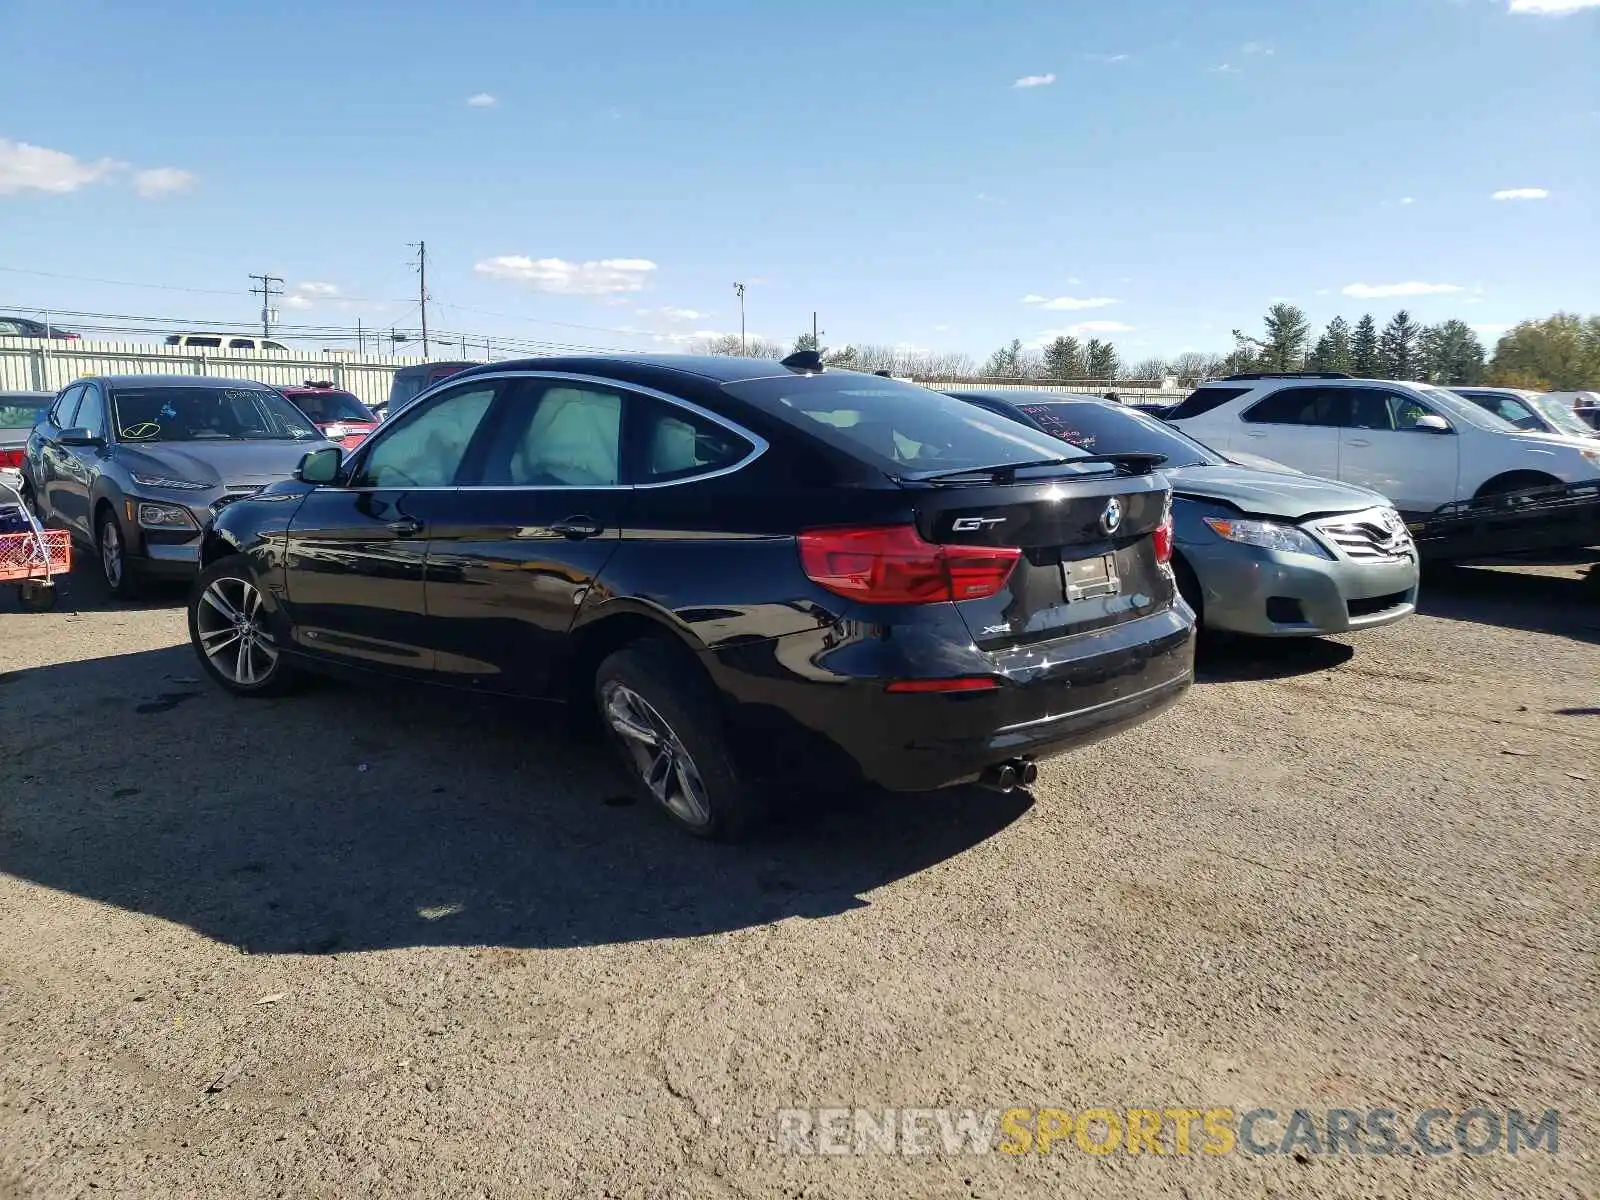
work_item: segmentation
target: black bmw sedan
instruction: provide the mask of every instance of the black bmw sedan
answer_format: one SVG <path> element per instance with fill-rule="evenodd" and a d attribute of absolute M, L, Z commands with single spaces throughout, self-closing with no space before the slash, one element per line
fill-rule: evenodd
<path fill-rule="evenodd" d="M 1168 488 L 1154 455 L 1094 455 L 960 401 L 904 382 L 825 368 L 813 353 L 782 361 L 670 356 L 544 358 L 479 366 L 438 384 L 348 455 L 331 446 L 306 455 L 295 479 L 223 509 L 207 533 L 189 615 L 192 641 L 209 676 L 236 695 L 278 693 L 307 671 L 366 673 L 595 706 L 635 787 L 695 835 L 731 837 L 748 827 L 776 783 L 805 775 L 834 786 L 860 779 L 908 792 L 973 781 L 1002 789 L 1032 781 L 1038 761 L 1143 721 L 1178 699 L 1192 681 L 1193 615 L 1174 597 Z"/>

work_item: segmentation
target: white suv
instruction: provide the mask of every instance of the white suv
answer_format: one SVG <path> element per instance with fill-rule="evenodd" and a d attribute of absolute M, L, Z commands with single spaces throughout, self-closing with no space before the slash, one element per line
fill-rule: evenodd
<path fill-rule="evenodd" d="M 1450 392 L 1426 384 L 1358 379 L 1335 373 L 1298 373 L 1277 375 L 1245 374 L 1202 385 L 1164 417 L 1189 435 L 1225 453 L 1245 452 L 1277 461 L 1305 473 L 1366 487 L 1385 495 L 1407 517 L 1422 516 L 1455 501 L 1549 485 L 1600 480 L 1600 447 L 1589 439 L 1520 431 L 1505 420 Z"/>

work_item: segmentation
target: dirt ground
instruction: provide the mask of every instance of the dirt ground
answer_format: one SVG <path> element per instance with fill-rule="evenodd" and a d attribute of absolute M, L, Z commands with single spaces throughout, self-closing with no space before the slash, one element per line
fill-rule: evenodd
<path fill-rule="evenodd" d="M 1464 570 L 1429 583 L 1424 613 L 1388 630 L 1320 643 L 1209 646 L 1191 697 L 1160 721 L 1045 767 L 1033 793 L 819 798 L 747 847 L 702 846 L 621 796 L 605 762 L 550 712 L 416 691 L 327 686 L 282 701 L 238 702 L 200 679 L 176 594 L 135 608 L 111 605 L 91 580 L 72 579 L 59 612 L 27 615 L 0 592 L 0 1196 L 970 1197 L 1592 1196 L 1600 1192 L 1597 1085 L 1600 739 L 1600 601 L 1580 568 Z M 775 1136 L 780 1108 L 1148 1107 L 1561 1110 L 1559 1152 L 1394 1157 L 1086 1154 L 1067 1142 L 1048 1154 L 798 1155 Z"/>

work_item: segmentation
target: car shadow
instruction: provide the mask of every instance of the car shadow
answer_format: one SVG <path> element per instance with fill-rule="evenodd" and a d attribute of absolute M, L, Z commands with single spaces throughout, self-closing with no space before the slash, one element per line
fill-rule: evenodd
<path fill-rule="evenodd" d="M 1424 574 L 1418 612 L 1434 617 L 1558 635 L 1600 645 L 1600 564 L 1592 564 L 1583 577 L 1501 569 L 1490 566 L 1430 566 Z"/>
<path fill-rule="evenodd" d="M 122 600 L 111 595 L 96 560 L 91 553 L 75 545 L 71 570 L 64 576 L 58 576 L 54 581 L 56 596 L 52 611 L 74 613 L 175 608 L 184 604 L 188 593 L 188 583 L 164 580 L 145 584 L 135 600 Z M 0 611 L 17 611 L 20 606 L 9 601 L 0 601 Z"/>
<path fill-rule="evenodd" d="M 1203 684 L 1283 679 L 1338 667 L 1353 658 L 1354 648 L 1346 644 L 1318 637 L 1300 638 L 1264 638 L 1203 632 L 1196 644 L 1196 683 Z"/>
<path fill-rule="evenodd" d="M 421 945 L 564 947 L 695 936 L 784 920 L 829 916 L 866 905 L 868 892 L 959 854 L 1002 832 L 1033 805 L 1029 795 L 965 789 L 911 796 L 842 793 L 803 798 L 750 844 L 725 846 L 698 842 L 627 796 L 602 744 L 574 738 L 561 711 L 416 688 L 318 684 L 298 695 L 270 700 L 235 700 L 208 683 L 185 646 L 0 674 L 0 728 L 23 732 L 0 751 L 0 870 L 36 884 L 175 922 L 253 953 L 329 953 Z"/>

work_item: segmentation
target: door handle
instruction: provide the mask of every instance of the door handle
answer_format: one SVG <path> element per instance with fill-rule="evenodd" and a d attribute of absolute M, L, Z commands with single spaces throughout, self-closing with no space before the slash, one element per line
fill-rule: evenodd
<path fill-rule="evenodd" d="M 574 515 L 554 523 L 549 527 L 552 532 L 573 540 L 580 540 L 596 536 L 603 531 L 603 526 L 592 517 L 585 515 Z"/>
<path fill-rule="evenodd" d="M 1246 436 L 1251 438 L 1258 439 L 1266 437 L 1266 433 L 1258 431 L 1245 431 Z"/>
<path fill-rule="evenodd" d="M 403 537 L 413 536 L 422 530 L 424 524 L 419 520 L 410 516 L 388 523 L 387 528 L 398 536 Z"/>
<path fill-rule="evenodd" d="M 1369 439 L 1364 439 L 1359 438 L 1355 439 L 1349 439 L 1346 444 L 1353 447 L 1368 447 L 1372 444 Z"/>

